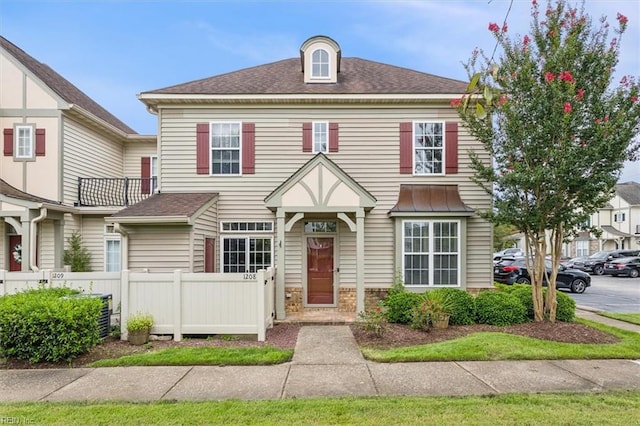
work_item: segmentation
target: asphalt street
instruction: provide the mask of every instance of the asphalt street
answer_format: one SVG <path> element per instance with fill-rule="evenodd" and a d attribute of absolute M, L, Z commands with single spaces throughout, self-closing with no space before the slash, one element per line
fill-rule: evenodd
<path fill-rule="evenodd" d="M 640 312 L 640 277 L 636 278 L 604 276 L 598 276 L 592 275 L 591 287 L 587 288 L 583 294 L 578 294 L 572 293 L 568 290 L 563 290 L 576 301 L 577 305 L 591 308 L 598 311 L 626 313 L 636 312 Z"/>

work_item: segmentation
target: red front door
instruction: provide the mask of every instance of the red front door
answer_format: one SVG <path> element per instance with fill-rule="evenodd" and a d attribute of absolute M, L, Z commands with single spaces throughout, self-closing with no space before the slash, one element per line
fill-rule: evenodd
<path fill-rule="evenodd" d="M 334 269 L 334 261 L 333 257 L 334 251 L 334 241 L 333 237 L 324 237 L 320 238 L 314 237 L 307 237 L 307 298 L 306 302 L 308 305 L 329 304 L 334 304 L 334 287 L 333 283 Z"/>
<path fill-rule="evenodd" d="M 22 271 L 22 244 L 21 235 L 9 235 L 9 271 Z"/>

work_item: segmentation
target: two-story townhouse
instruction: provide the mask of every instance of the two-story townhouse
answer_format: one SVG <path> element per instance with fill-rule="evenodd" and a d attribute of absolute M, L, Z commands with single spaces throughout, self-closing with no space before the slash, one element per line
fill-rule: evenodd
<path fill-rule="evenodd" d="M 0 157 L 0 270 L 25 271 L 44 269 L 62 269 L 65 243 L 74 231 L 78 231 L 92 256 L 93 271 L 118 270 L 120 266 L 120 235 L 105 223 L 103 218 L 153 193 L 156 146 L 156 137 L 140 135 L 106 110 L 51 68 L 35 59 L 5 38 L 0 37 L 0 127 L 3 133 L 3 151 Z"/>
<path fill-rule="evenodd" d="M 593 235 L 588 232 L 581 232 L 577 238 L 567 244 L 568 255 L 572 257 L 591 255 L 599 251 L 606 251 L 620 249 L 640 249 L 640 183 L 631 181 L 615 185 L 615 192 L 610 202 L 591 216 L 589 222 L 589 226 L 596 226 L 601 232 L 600 236 Z"/>
<path fill-rule="evenodd" d="M 489 163 L 490 157 L 459 123 L 458 115 L 449 103 L 464 93 L 467 83 L 364 59 L 342 57 L 340 45 L 327 36 L 314 36 L 301 44 L 301 56 L 139 94 L 139 99 L 159 118 L 158 169 L 159 193 L 110 217 L 123 237 L 124 259 L 129 270 L 245 272 L 250 279 L 258 268 L 276 265 L 276 316 L 311 310 L 359 311 L 382 296 L 399 274 L 409 290 L 420 291 L 445 286 L 477 291 L 491 287 L 491 226 L 475 212 L 491 207 L 491 197 L 473 183 L 468 150 L 475 150 Z"/>

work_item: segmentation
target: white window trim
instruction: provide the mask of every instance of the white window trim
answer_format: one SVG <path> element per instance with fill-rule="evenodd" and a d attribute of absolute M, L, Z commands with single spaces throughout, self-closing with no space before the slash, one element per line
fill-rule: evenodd
<path fill-rule="evenodd" d="M 14 127 L 14 158 L 18 160 L 33 160 L 35 157 L 35 137 L 36 139 L 35 130 L 35 125 L 31 124 L 16 124 Z M 29 155 L 19 155 L 19 134 L 21 129 L 28 129 L 30 133 L 30 138 Z"/>
<path fill-rule="evenodd" d="M 429 223 L 429 249 L 428 253 L 429 259 L 429 282 L 432 284 L 404 284 L 408 288 L 438 288 L 442 287 L 449 288 L 462 288 L 461 278 L 462 268 L 462 224 L 460 220 L 435 219 L 407 219 L 402 221 L 400 230 L 401 234 L 401 258 L 403 282 L 406 282 L 405 277 L 405 250 L 404 245 L 405 235 L 404 230 L 406 222 L 425 222 Z M 457 285 L 443 284 L 434 285 L 434 275 L 433 258 L 436 253 L 434 251 L 433 223 L 456 223 L 458 232 L 457 239 L 458 239 L 457 264 Z M 437 254 L 443 254 L 442 252 Z"/>
<path fill-rule="evenodd" d="M 626 221 L 626 212 L 618 211 L 618 212 L 614 214 L 614 222 L 618 223 L 622 223 Z M 619 219 L 620 217 L 620 221 Z"/>
<path fill-rule="evenodd" d="M 270 220 L 266 220 L 262 221 L 220 221 L 220 233 L 230 233 L 236 235 L 236 233 L 249 234 L 273 234 L 274 230 L 274 221 Z M 253 224 L 262 223 L 271 225 L 271 230 L 234 230 L 224 229 L 224 224 L 232 224 L 235 223 L 241 224 L 239 223 Z"/>
<path fill-rule="evenodd" d="M 328 121 L 313 121 L 312 124 L 312 152 L 317 153 L 321 152 L 325 154 L 329 152 L 329 125 Z M 326 139 L 325 144 L 325 150 L 316 150 L 316 125 L 320 125 L 324 123 L 325 129 L 325 135 Z"/>
<path fill-rule="evenodd" d="M 312 51 L 310 55 L 311 63 L 311 69 L 310 71 L 311 79 L 316 80 L 331 80 L 331 68 L 332 67 L 331 60 L 331 56 L 332 56 L 328 50 L 322 47 L 318 47 Z M 317 63 L 313 59 L 314 53 L 318 51 L 324 51 L 327 55 L 327 74 L 326 76 L 314 74 L 314 65 Z M 324 64 L 321 61 L 320 64 Z"/>
<path fill-rule="evenodd" d="M 158 157 L 157 155 L 154 155 L 150 156 L 150 173 L 151 185 L 150 189 L 152 194 L 159 192 L 158 171 Z M 155 164 L 155 174 L 154 171 L 154 162 Z"/>
<path fill-rule="evenodd" d="M 104 230 L 103 256 L 103 269 L 106 273 L 107 269 L 107 246 L 109 241 L 119 241 L 119 247 L 120 257 L 119 262 L 120 272 L 122 269 L 122 246 L 121 235 L 118 233 L 113 231 L 113 225 L 105 225 Z"/>
<path fill-rule="evenodd" d="M 271 257 L 271 261 L 269 267 L 273 267 L 275 255 L 274 248 L 273 240 L 273 236 L 266 235 L 262 234 L 249 234 L 245 233 L 243 234 L 237 234 L 221 235 L 219 239 L 220 241 L 219 253 L 220 267 L 220 273 L 253 273 L 248 271 L 240 272 L 224 272 L 225 267 L 224 258 L 224 244 L 225 240 L 230 239 L 243 239 L 247 240 L 245 255 L 249 257 L 250 253 L 250 245 L 248 240 L 252 238 L 257 239 L 267 239 L 270 241 Z M 245 265 L 249 267 L 248 257 Z"/>
<path fill-rule="evenodd" d="M 585 240 L 577 240 L 576 243 L 576 256 L 579 257 L 584 256 L 588 256 L 589 254 L 589 241 Z"/>
<path fill-rule="evenodd" d="M 242 151 L 243 141 L 243 130 L 242 132 L 243 122 L 241 121 L 209 121 L 209 172 L 211 176 L 221 176 L 225 177 L 238 176 L 242 176 L 243 165 L 242 163 L 243 155 Z M 229 125 L 237 124 L 239 127 L 239 146 L 237 149 L 239 153 L 239 169 L 238 173 L 231 173 L 227 174 L 221 173 L 213 173 L 213 169 L 212 152 L 215 150 L 221 151 L 235 149 L 237 148 L 215 148 L 212 146 L 213 132 L 212 127 L 217 124 L 231 124 Z"/>
<path fill-rule="evenodd" d="M 446 150 L 447 146 L 446 135 L 446 125 L 445 121 L 439 120 L 430 120 L 426 119 L 424 120 L 414 120 L 412 123 L 412 139 L 411 144 L 412 152 L 412 174 L 415 176 L 446 176 Z M 416 136 L 415 131 L 417 123 L 442 124 L 443 147 L 442 148 L 442 172 L 438 173 L 416 173 L 416 159 L 415 150 L 416 152 L 415 142 Z"/>

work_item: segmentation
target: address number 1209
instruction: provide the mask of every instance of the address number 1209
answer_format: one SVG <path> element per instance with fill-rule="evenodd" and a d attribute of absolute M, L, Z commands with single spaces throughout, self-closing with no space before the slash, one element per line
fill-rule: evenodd
<path fill-rule="evenodd" d="M 256 278 L 256 274 L 254 273 L 246 273 L 243 275 L 243 279 L 248 280 L 255 280 Z"/>

